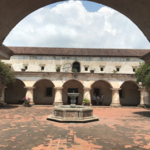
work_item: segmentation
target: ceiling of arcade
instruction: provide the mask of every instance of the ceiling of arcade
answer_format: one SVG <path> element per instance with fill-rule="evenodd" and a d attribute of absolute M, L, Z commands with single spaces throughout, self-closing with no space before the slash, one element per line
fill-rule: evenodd
<path fill-rule="evenodd" d="M 9 33 L 15 26 L 17 24 L 25 17 L 34 11 L 42 7 L 52 3 L 58 2 L 58 0 L 24 0 L 26 1 L 18 0 L 0 0 L 0 53 L 1 57 L 3 53 L 1 51 L 3 50 L 4 52 L 4 48 L 3 45 L 1 45 Z M 150 42 L 150 19 L 149 15 L 150 9 L 150 1 L 148 0 L 91 0 L 91 1 L 103 4 L 104 5 L 108 6 L 118 11 L 126 16 L 130 19 L 137 25 L 147 38 Z M 5 52 L 9 50 L 5 48 Z M 9 51 L 9 55 L 11 55 L 10 53 Z M 5 57 L 7 56 L 2 56 Z M 61 1 L 63 0 L 59 0 Z"/>

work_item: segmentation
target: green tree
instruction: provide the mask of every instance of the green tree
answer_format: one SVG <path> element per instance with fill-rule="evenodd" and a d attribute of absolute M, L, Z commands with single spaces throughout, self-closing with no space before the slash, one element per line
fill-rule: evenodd
<path fill-rule="evenodd" d="M 135 73 L 135 77 L 137 78 L 137 83 L 142 82 L 142 86 L 147 87 L 145 88 L 150 88 L 150 64 L 141 63 L 139 68 L 137 69 Z"/>
<path fill-rule="evenodd" d="M 5 86 L 10 83 L 15 82 L 15 75 L 13 69 L 12 69 L 6 64 L 0 61 L 0 98 L 2 95 L 2 93 Z"/>

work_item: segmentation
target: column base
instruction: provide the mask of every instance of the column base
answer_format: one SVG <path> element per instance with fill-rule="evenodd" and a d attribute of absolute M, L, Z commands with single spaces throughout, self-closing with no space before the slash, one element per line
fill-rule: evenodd
<path fill-rule="evenodd" d="M 138 107 L 142 107 L 143 109 L 144 105 L 145 104 L 139 104 Z"/>
<path fill-rule="evenodd" d="M 121 107 L 121 104 L 112 104 L 109 106 L 114 107 Z"/>
<path fill-rule="evenodd" d="M 58 106 L 63 105 L 63 102 L 55 102 L 54 101 L 53 106 Z"/>
<path fill-rule="evenodd" d="M 32 105 L 36 105 L 35 104 L 34 102 L 30 102 L 31 107 Z"/>
<path fill-rule="evenodd" d="M 4 102 L 0 102 L 0 107 L 1 107 L 8 105 Z"/>

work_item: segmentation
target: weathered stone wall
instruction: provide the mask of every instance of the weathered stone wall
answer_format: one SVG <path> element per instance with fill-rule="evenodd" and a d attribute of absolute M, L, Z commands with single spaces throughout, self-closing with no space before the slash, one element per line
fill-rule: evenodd
<path fill-rule="evenodd" d="M 79 62 L 81 67 L 81 72 L 86 73 L 90 72 L 91 69 L 95 70 L 95 73 L 113 73 L 113 70 L 116 70 L 117 67 L 121 68 L 119 69 L 121 70 L 117 73 L 133 74 L 133 68 L 137 68 L 138 67 L 140 62 L 144 62 L 141 59 L 133 57 L 129 58 L 117 57 L 79 57 L 51 56 L 32 56 L 14 55 L 16 56 L 12 56 L 10 60 L 6 60 L 2 61 L 10 65 L 15 71 L 19 71 L 26 66 L 28 66 L 28 67 L 27 71 L 31 72 L 56 72 L 56 69 L 59 65 L 61 68 L 61 72 L 71 72 L 72 70 L 72 64 L 75 62 Z M 43 66 L 45 67 L 43 71 L 41 71 L 41 66 Z M 101 69 L 99 68 L 104 67 L 104 71 L 99 70 Z M 88 71 L 85 71 L 85 67 L 88 67 Z"/>

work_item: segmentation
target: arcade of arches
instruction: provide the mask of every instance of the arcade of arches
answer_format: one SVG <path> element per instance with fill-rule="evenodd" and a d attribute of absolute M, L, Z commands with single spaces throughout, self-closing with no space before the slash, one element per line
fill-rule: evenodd
<path fill-rule="evenodd" d="M 1 3 L 0 8 L 0 59 L 9 59 L 12 54 L 13 56 L 13 52 L 3 45 L 2 44 L 5 39 L 10 32 L 21 20 L 34 11 L 40 8 L 53 3 L 58 2 L 57 0 L 51 1 L 53 0 L 39 0 L 33 1 L 29 0 L 23 1 L 13 0 L 0 0 Z M 126 16 L 137 25 L 147 38 L 150 42 L 150 19 L 149 15 L 150 9 L 150 1 L 148 0 L 100 0 L 98 1 L 94 0 L 90 0 L 93 2 L 99 3 L 105 5 L 114 9 L 118 11 Z M 58 0 L 61 1 L 63 0 Z"/>
<path fill-rule="evenodd" d="M 16 104 L 21 103 L 22 98 L 25 97 L 29 97 L 31 100 L 31 104 L 40 104 L 59 105 L 63 104 L 65 105 L 70 104 L 70 99 L 67 95 L 68 91 L 69 93 L 76 92 L 74 93 L 79 93 L 79 98 L 78 96 L 76 105 L 82 105 L 83 99 L 83 98 L 87 98 L 91 101 L 93 97 L 94 94 L 96 94 L 100 97 L 99 104 L 100 105 L 102 105 L 101 95 L 104 94 L 104 105 L 117 107 L 118 106 L 143 106 L 145 101 L 148 100 L 149 102 L 149 91 L 140 88 L 135 82 L 131 81 L 126 81 L 118 88 L 113 88 L 111 84 L 108 81 L 102 80 L 95 81 L 91 86 L 92 87 L 85 87 L 83 83 L 77 80 L 73 79 L 67 81 L 61 86 L 63 87 L 55 87 L 55 84 L 51 81 L 47 79 L 43 79 L 39 80 L 31 87 L 26 87 L 23 81 L 16 79 L 15 83 L 13 84 L 9 84 L 5 89 L 5 94 L 3 97 L 3 101 L 8 104 Z"/>

